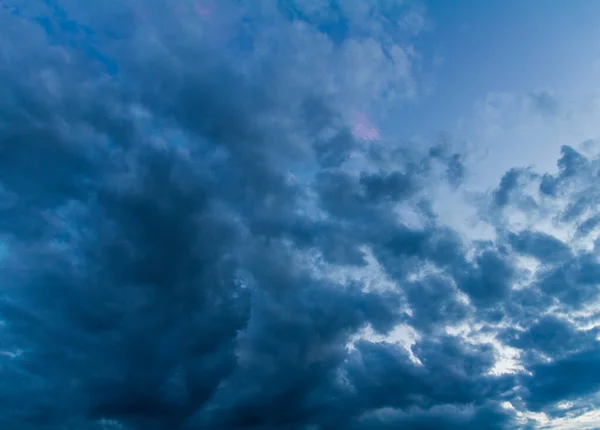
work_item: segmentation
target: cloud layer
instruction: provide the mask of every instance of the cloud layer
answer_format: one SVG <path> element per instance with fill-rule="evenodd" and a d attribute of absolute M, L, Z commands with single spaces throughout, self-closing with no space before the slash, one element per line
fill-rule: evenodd
<path fill-rule="evenodd" d="M 384 1 L 286 1 L 214 2 L 108 1 L 90 5 L 79 2 L 1 2 L 0 115 L 0 373 L 0 426 L 4 429 L 397 429 L 503 429 L 536 426 L 535 413 L 553 417 L 593 410 L 600 385 L 596 320 L 600 264 L 596 259 L 600 160 L 564 146 L 556 173 L 540 173 L 519 165 L 505 174 L 497 188 L 476 200 L 481 220 L 495 228 L 494 240 L 473 241 L 445 225 L 433 208 L 432 195 L 439 186 L 458 190 L 467 174 L 462 155 L 446 143 L 434 142 L 424 148 L 388 140 L 368 113 L 419 95 L 419 56 L 411 44 L 427 24 L 422 6 Z M 548 101 L 541 96 L 536 102 L 548 110 Z"/>

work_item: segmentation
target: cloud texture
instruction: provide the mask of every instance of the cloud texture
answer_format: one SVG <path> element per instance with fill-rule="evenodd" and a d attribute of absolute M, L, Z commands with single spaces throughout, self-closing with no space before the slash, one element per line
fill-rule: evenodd
<path fill-rule="evenodd" d="M 437 187 L 459 188 L 467 174 L 462 155 L 444 142 L 418 147 L 386 139 L 370 113 L 419 95 L 419 56 L 411 44 L 427 24 L 422 6 L 394 1 L 195 1 L 13 2 L 3 0 L 0 11 L 0 197 L 0 427 L 4 429 L 248 429 L 259 430 L 410 429 L 503 429 L 535 426 L 534 412 L 554 416 L 593 410 L 600 385 L 595 303 L 600 269 L 596 253 L 599 160 L 564 146 L 556 174 L 542 174 L 520 166 L 506 173 L 496 190 L 477 199 L 481 218 L 496 230 L 493 241 L 473 241 L 443 224 L 430 199 Z M 535 99 L 547 110 L 547 100 Z"/>

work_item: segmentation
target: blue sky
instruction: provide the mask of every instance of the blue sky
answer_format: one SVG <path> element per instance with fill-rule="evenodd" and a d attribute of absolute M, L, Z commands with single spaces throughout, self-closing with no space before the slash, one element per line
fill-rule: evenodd
<path fill-rule="evenodd" d="M 563 1 L 534 2 L 536 1 L 508 1 L 499 2 L 463 1 L 458 5 L 451 2 L 435 1 L 427 3 L 428 24 L 420 39 L 414 42 L 431 63 L 424 74 L 433 87 L 432 93 L 400 108 L 399 122 L 407 133 L 430 134 L 437 131 L 452 131 L 479 147 L 486 146 L 472 133 L 473 124 L 462 125 L 468 129 L 457 130 L 459 123 L 472 123 L 478 105 L 482 104 L 490 94 L 501 93 L 521 98 L 533 93 L 549 92 L 559 98 L 556 103 L 581 103 L 597 94 L 596 77 L 599 65 L 598 26 L 600 19 L 600 8 L 592 1 L 576 1 L 566 7 Z M 546 146 L 550 152 L 557 151 L 561 143 L 548 141 Z M 532 154 L 523 164 L 535 164 L 538 154 Z M 546 170 L 553 162 L 549 156 L 543 166 Z M 593 133 L 584 126 L 582 132 Z M 441 64 L 434 66 L 436 57 Z M 529 144 L 523 141 L 519 146 Z"/>
<path fill-rule="evenodd" d="M 600 87 L 595 80 L 600 68 L 600 7 L 596 1 L 204 0 L 106 0 L 98 3 L 73 0 L 0 0 L 0 395 L 0 429 L 179 430 L 594 429 L 600 421 L 600 215 Z"/>

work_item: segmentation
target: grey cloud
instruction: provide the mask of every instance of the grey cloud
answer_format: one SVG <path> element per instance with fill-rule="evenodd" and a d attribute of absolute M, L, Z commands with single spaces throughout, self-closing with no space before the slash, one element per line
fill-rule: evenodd
<path fill-rule="evenodd" d="M 543 263 L 552 263 L 567 260 L 571 257 L 571 250 L 566 244 L 556 238 L 541 232 L 534 232 L 526 230 L 517 234 L 511 233 L 508 239 L 513 248 L 520 253 L 534 257 Z"/>
<path fill-rule="evenodd" d="M 250 2 L 226 7 L 214 1 L 210 23 L 202 24 L 191 8 L 179 9 L 162 2 L 105 2 L 91 5 L 66 0 L 50 8 L 3 11 L 0 20 L 10 26 L 10 62 L 2 65 L 4 99 L 0 103 L 0 184 L 12 203 L 0 206 L 0 236 L 7 249 L 1 260 L 0 316 L 1 426 L 7 429 L 240 429 L 499 428 L 514 428 L 514 412 L 500 407 L 503 400 L 522 400 L 536 408 L 594 391 L 596 379 L 569 384 L 552 371 L 593 370 L 594 347 L 578 353 L 576 342 L 591 342 L 588 336 L 556 319 L 535 320 L 553 301 L 568 309 L 592 301 L 599 267 L 591 255 L 571 252 L 559 241 L 531 232 L 503 236 L 495 242 L 471 243 L 443 224 L 432 210 L 429 191 L 442 181 L 457 188 L 466 174 L 461 155 L 448 146 L 435 146 L 427 151 L 401 150 L 387 142 L 357 143 L 349 132 L 348 113 L 378 98 L 380 92 L 412 85 L 410 57 L 392 46 L 410 39 L 421 24 L 416 9 L 393 2 L 359 2 L 347 4 Z M 535 376 L 491 374 L 497 359 L 493 345 L 448 335 L 445 328 L 471 322 L 489 324 L 504 320 L 523 323 L 525 333 L 504 332 L 503 341 L 516 347 L 563 354 L 552 366 L 533 360 L 526 363 Z M 530 290 L 514 290 L 520 275 L 514 260 L 515 250 L 548 262 Z M 589 162 L 564 149 L 559 176 L 549 178 L 562 194 Z M 523 184 L 539 177 L 519 170 L 508 172 L 496 193 L 498 206 L 509 205 Z M 359 279 L 337 279 L 335 271 L 360 269 L 369 274 L 371 258 L 394 286 L 384 289 Z M 410 350 L 389 338 L 398 324 L 409 325 L 417 334 Z M 343 69 L 349 51 L 376 57 L 364 70 Z M 554 330 L 573 336 L 573 342 L 558 346 L 548 332 Z M 403 204 L 421 221 L 414 226 L 395 211 Z M 368 328 L 383 340 L 356 337 Z M 324 31 L 335 24 L 343 27 L 335 38 Z M 411 27 L 386 34 L 396 21 Z M 38 76 L 35 71 L 37 53 L 46 70 Z M 382 66 L 383 74 L 373 74 L 369 66 Z M 35 19 L 41 15 L 48 19 L 41 28 Z"/>
<path fill-rule="evenodd" d="M 574 325 L 563 319 L 552 315 L 548 315 L 540 318 L 531 325 L 526 331 L 522 332 L 514 330 L 510 330 L 506 335 L 508 344 L 526 351 L 536 350 L 551 357 L 558 357 L 566 353 L 572 352 L 590 345 L 594 343 L 595 339 L 595 330 L 577 330 Z"/>
<path fill-rule="evenodd" d="M 274 120 L 276 114 L 289 119 L 321 90 L 312 92 L 285 86 L 283 80 L 270 80 L 287 96 L 283 100 L 267 84 L 272 76 L 254 69 L 249 79 L 213 47 L 214 40 L 196 45 L 184 24 L 154 1 L 146 6 L 145 16 L 157 26 L 143 24 L 137 32 L 114 34 L 122 25 L 106 28 L 107 16 L 120 10 L 112 3 L 90 15 L 75 5 L 53 10 L 77 28 L 103 28 L 105 56 L 119 66 L 116 75 L 104 75 L 95 56 L 83 54 L 66 39 L 53 39 L 65 53 L 81 53 L 73 64 L 58 55 L 48 69 L 61 96 L 38 90 L 46 83 L 11 70 L 10 97 L 4 100 L 2 138 L 3 188 L 17 196 L 16 203 L 2 213 L 2 233 L 10 247 L 8 257 L 2 261 L 3 284 L 1 309 L 5 335 L 3 367 L 8 373 L 0 393 L 7 410 L 0 416 L 4 428 L 105 427 L 111 423 L 129 428 L 278 428 L 348 422 L 351 404 L 372 405 L 339 383 L 338 375 L 348 357 L 346 342 L 367 324 L 381 334 L 391 330 L 400 317 L 401 295 L 366 292 L 358 284 L 344 286 L 321 280 L 298 260 L 301 249 L 319 249 L 328 262 L 360 265 L 359 241 L 346 237 L 348 230 L 333 222 L 318 222 L 296 212 L 307 191 L 289 179 L 289 165 L 313 162 L 311 145 L 301 146 L 291 137 L 336 127 L 335 114 L 325 111 L 320 120 L 313 112 L 291 124 Z M 316 162 L 327 168 L 343 163 L 354 144 L 342 127 L 337 137 L 315 147 Z M 358 195 L 341 204 L 320 185 L 324 211 L 347 216 L 333 208 L 372 206 L 371 213 L 379 213 L 377 183 L 369 183 L 366 194 L 373 204 Z M 404 190 L 395 179 L 383 192 L 396 200 Z M 298 38 L 285 20 L 273 15 L 281 29 Z M 286 65 L 266 56 L 274 70 L 283 74 Z M 323 171 L 320 177 L 339 180 L 343 174 Z M 36 48 L 42 52 L 49 49 L 41 37 Z M 24 20 L 23 31 L 35 26 Z M 330 191 L 338 195 L 341 183 Z"/>
<path fill-rule="evenodd" d="M 412 430 L 428 430 L 479 429 L 483 428 L 494 429 L 515 428 L 514 420 L 508 412 L 496 406 L 489 406 L 485 405 L 480 407 L 459 408 L 449 405 L 445 405 L 426 410 L 419 410 L 410 414 L 395 410 L 384 410 L 362 419 L 368 429 L 387 429 L 404 428 Z"/>
<path fill-rule="evenodd" d="M 528 391 L 527 401 L 534 410 L 540 410 L 561 400 L 571 400 L 576 399 L 583 395 L 595 393 L 600 382 L 596 376 L 597 372 L 598 355 L 597 348 L 592 348 L 573 354 L 550 363 L 540 363 L 531 367 L 532 377 L 527 379 L 525 385 Z"/>
<path fill-rule="evenodd" d="M 551 117 L 557 114 L 559 110 L 560 106 L 559 101 L 551 92 L 547 91 L 540 91 L 529 94 L 529 98 L 533 109 L 538 112 L 545 116 Z"/>
<path fill-rule="evenodd" d="M 586 254 L 580 254 L 576 259 L 567 261 L 563 264 L 541 274 L 540 279 L 540 286 L 544 292 L 558 298 L 564 303 L 572 306 L 579 307 L 594 299 L 599 294 L 596 290 L 596 282 L 600 273 L 600 265 L 597 261 L 594 255 Z"/>
<path fill-rule="evenodd" d="M 421 281 L 407 284 L 405 288 L 408 303 L 412 311 L 410 320 L 412 325 L 424 331 L 439 330 L 443 329 L 446 323 L 456 323 L 465 320 L 471 313 L 469 307 L 463 302 L 459 300 L 452 284 L 450 280 L 431 276 Z"/>
<path fill-rule="evenodd" d="M 498 188 L 494 191 L 493 196 L 495 204 L 499 207 L 505 206 L 510 202 L 514 192 L 520 188 L 527 180 L 529 176 L 527 169 L 521 168 L 512 168 L 503 175 Z"/>
<path fill-rule="evenodd" d="M 474 260 L 473 263 L 466 265 L 456 265 L 455 274 L 459 287 L 479 306 L 488 307 L 497 305 L 508 296 L 512 283 L 515 279 L 516 274 L 513 264 L 505 253 L 500 250 L 492 249 L 485 247 Z"/>
<path fill-rule="evenodd" d="M 600 223 L 600 215 L 596 214 L 589 217 L 581 222 L 577 227 L 577 234 L 582 236 L 586 236 L 590 234 Z"/>
<path fill-rule="evenodd" d="M 590 173 L 589 169 L 594 166 L 590 165 L 589 161 L 585 156 L 569 146 L 561 146 L 561 156 L 557 163 L 559 170 L 558 175 L 544 174 L 540 187 L 540 191 L 546 195 L 555 197 L 560 193 L 570 193 L 574 190 L 568 187 L 578 176 L 584 176 Z M 574 206 L 570 211 L 576 211 L 572 216 L 576 216 L 578 212 L 578 206 Z M 568 218 L 570 214 L 565 214 Z M 584 200 L 580 200 L 581 204 Z"/>

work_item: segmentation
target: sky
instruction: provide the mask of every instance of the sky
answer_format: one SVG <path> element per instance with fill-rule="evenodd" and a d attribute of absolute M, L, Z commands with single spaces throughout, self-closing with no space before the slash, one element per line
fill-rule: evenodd
<path fill-rule="evenodd" d="M 0 428 L 10 430 L 413 430 L 600 429 L 600 125 L 600 4 L 593 0 L 455 0 L 103 0 L 0 0 Z"/>

